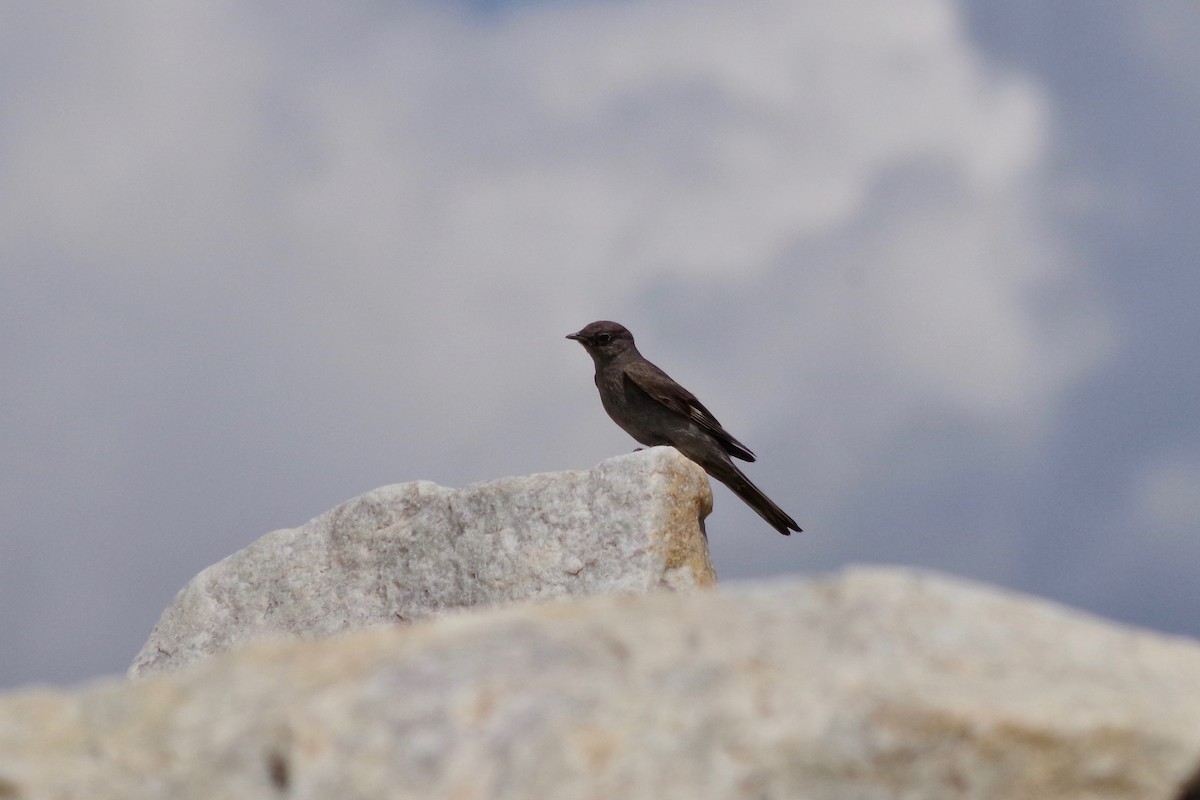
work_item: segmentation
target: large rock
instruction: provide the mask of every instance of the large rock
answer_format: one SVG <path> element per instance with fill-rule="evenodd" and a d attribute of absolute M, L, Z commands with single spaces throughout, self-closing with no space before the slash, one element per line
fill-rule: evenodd
<path fill-rule="evenodd" d="M 992 800 L 1174 799 L 1200 759 L 1200 644 L 1115 626 L 1047 603 L 949 579 L 897 570 L 859 569 L 829 578 L 697 593 L 599 597 L 487 610 L 315 641 L 293 639 L 261 643 L 134 684 L 111 681 L 76 693 L 30 692 L 0 699 L 0 797 L 160 798 L 543 798 L 861 800 L 980 798 Z"/>
<path fill-rule="evenodd" d="M 130 668 L 131 677 L 179 666 L 253 638 L 283 634 L 318 636 L 379 624 L 416 620 L 443 611 L 537 598 L 708 586 L 716 582 L 701 521 L 711 510 L 711 495 L 704 471 L 671 448 L 662 447 L 607 460 L 594 469 L 509 478 L 453 490 L 426 481 L 387 486 L 362 495 L 296 528 L 275 531 L 198 574 L 166 609 Z"/>

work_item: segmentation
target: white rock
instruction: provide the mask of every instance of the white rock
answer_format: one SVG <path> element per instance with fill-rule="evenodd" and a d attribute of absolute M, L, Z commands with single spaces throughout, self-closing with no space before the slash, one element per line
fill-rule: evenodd
<path fill-rule="evenodd" d="M 672 448 L 654 448 L 603 462 L 594 469 L 509 478 L 452 490 L 425 481 L 387 486 L 362 495 L 294 529 L 275 531 L 198 574 L 179 594 L 163 614 L 130 668 L 131 676 L 177 667 L 247 640 L 272 635 L 321 636 L 376 624 L 406 622 L 447 610 L 558 596 L 708 586 L 716 582 L 701 522 L 711 509 L 711 494 L 703 471 Z"/>
<path fill-rule="evenodd" d="M 829 578 L 697 593 L 608 596 L 487 610 L 315 641 L 293 639 L 261 643 L 136 683 L 111 681 L 76 693 L 31 692 L 0 698 L 0 796 L 27 798 L 397 798 L 697 800 L 724 798 L 807 800 L 1040 800 L 1173 800 L 1200 758 L 1200 644 L 1112 625 L 1050 604 L 949 579 L 897 570 L 857 569 Z"/>

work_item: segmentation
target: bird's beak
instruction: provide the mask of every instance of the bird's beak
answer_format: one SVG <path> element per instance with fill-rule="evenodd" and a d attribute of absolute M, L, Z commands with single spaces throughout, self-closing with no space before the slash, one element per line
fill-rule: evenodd
<path fill-rule="evenodd" d="M 573 334 L 568 334 L 565 338 L 572 340 L 580 341 L 581 337 L 579 333 L 571 333 Z"/>

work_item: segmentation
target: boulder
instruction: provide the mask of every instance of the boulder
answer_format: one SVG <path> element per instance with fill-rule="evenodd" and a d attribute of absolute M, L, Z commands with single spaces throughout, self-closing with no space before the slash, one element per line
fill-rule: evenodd
<path fill-rule="evenodd" d="M 322 636 L 375 625 L 408 622 L 449 610 L 574 595 L 704 587 L 715 583 L 702 522 L 711 509 L 711 495 L 704 471 L 672 448 L 660 447 L 607 460 L 593 469 L 508 478 L 452 490 L 424 481 L 382 487 L 347 502 L 297 528 L 274 531 L 196 575 L 167 607 L 129 670 L 132 677 L 187 664 L 252 639 L 276 635 Z"/>
<path fill-rule="evenodd" d="M 593 799 L 968 800 L 1177 799 L 1200 761 L 1200 644 L 1114 625 L 1043 601 L 939 576 L 897 569 L 859 568 L 826 578 L 734 586 L 711 592 L 600 596 L 488 609 L 314 640 L 293 637 L 257 643 L 133 683 L 111 680 L 74 692 L 31 691 L 0 698 L 0 798 L 236 798 Z"/>

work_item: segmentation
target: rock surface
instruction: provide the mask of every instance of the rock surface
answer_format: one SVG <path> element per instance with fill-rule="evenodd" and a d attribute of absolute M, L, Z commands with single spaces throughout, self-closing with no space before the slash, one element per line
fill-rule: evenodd
<path fill-rule="evenodd" d="M 671 448 L 660 447 L 607 460 L 593 469 L 509 478 L 453 490 L 426 481 L 387 486 L 362 495 L 294 529 L 276 530 L 198 574 L 178 595 L 163 614 L 130 668 L 131 677 L 177 667 L 251 639 L 272 635 L 322 636 L 377 624 L 416 620 L 443 611 L 538 598 L 708 586 L 716 583 L 701 522 L 711 509 L 711 494 L 704 471 Z"/>
<path fill-rule="evenodd" d="M 74 694 L 36 691 L 0 698 L 0 797 L 173 798 L 540 798 L 868 800 L 973 798 L 1174 800 L 1200 759 L 1200 644 L 1119 627 L 1043 602 L 941 577 L 897 570 L 855 569 L 832 577 L 689 594 L 596 597 L 486 610 L 315 641 L 292 639 L 259 643 L 139 682 L 108 681 Z"/>

